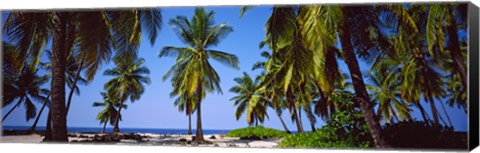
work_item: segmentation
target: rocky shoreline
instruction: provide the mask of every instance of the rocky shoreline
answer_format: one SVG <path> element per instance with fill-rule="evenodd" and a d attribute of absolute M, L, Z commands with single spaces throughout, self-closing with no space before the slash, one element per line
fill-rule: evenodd
<path fill-rule="evenodd" d="M 205 143 L 198 144 L 194 141 L 195 137 L 194 135 L 182 134 L 163 134 L 141 133 L 82 133 L 77 132 L 73 133 L 69 133 L 68 138 L 70 143 L 106 144 L 127 144 L 150 145 L 173 146 L 194 146 L 217 147 L 243 147 L 266 148 L 275 148 L 282 139 L 243 139 L 232 137 L 225 137 L 224 134 L 210 134 L 204 135 Z M 43 141 L 43 132 L 32 133 L 24 132 L 9 133 L 4 130 L 3 136 L 0 137 L 0 142 L 5 143 L 48 143 Z"/>

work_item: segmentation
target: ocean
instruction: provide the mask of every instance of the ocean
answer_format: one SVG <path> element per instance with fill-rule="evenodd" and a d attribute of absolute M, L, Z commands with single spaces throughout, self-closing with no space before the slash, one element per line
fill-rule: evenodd
<path fill-rule="evenodd" d="M 163 134 L 186 134 L 188 133 L 188 129 L 165 129 L 157 128 L 159 129 L 151 128 L 124 128 L 120 127 L 120 132 L 131 133 L 142 133 Z M 94 133 L 101 132 L 102 128 L 98 127 L 68 127 L 68 132 L 75 132 L 90 133 L 90 132 Z M 219 130 L 207 129 L 203 129 L 203 133 L 206 134 L 225 134 L 229 132 L 231 130 Z M 2 130 L 27 130 L 31 127 L 27 126 L 2 126 Z M 41 131 L 45 130 L 45 127 L 38 126 L 35 130 Z M 112 132 L 114 128 L 107 128 L 106 127 L 105 132 Z M 195 134 L 195 129 L 192 129 L 192 133 Z"/>

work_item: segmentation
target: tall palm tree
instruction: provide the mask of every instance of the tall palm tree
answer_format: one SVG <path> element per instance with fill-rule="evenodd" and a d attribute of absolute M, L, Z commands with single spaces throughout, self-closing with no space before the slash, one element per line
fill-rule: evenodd
<path fill-rule="evenodd" d="M 119 125 L 120 115 L 125 102 L 129 99 L 132 103 L 139 99 L 144 92 L 144 84 L 150 84 L 150 78 L 147 76 L 150 72 L 148 68 L 141 65 L 145 63 L 144 59 L 140 58 L 141 59 L 127 60 L 119 60 L 115 61 L 116 67 L 112 69 L 108 69 L 104 71 L 104 76 L 113 76 L 113 78 L 106 83 L 104 87 L 107 92 L 112 94 L 111 96 L 119 98 L 118 111 L 114 121 L 115 124 L 113 132 L 119 132 Z"/>
<path fill-rule="evenodd" d="M 190 135 L 192 134 L 191 121 L 191 116 L 195 111 L 196 107 L 195 104 L 197 96 L 195 95 L 190 97 L 187 93 L 180 93 L 181 91 L 178 87 L 177 88 L 173 82 L 172 81 L 172 86 L 176 87 L 175 88 L 170 94 L 171 98 L 172 97 L 178 96 L 174 102 L 174 104 L 178 109 L 181 113 L 182 112 L 184 111 L 188 117 L 188 132 L 186 132 Z M 166 78 L 162 79 L 164 80 L 168 79 Z"/>
<path fill-rule="evenodd" d="M 178 16 L 175 18 L 170 20 L 169 23 L 174 29 L 181 41 L 189 46 L 187 47 L 179 47 L 165 46 L 160 52 L 159 57 L 170 56 L 177 57 L 176 64 L 165 74 L 164 78 L 172 77 L 172 84 L 175 84 L 174 88 L 179 88 L 180 93 L 185 93 L 189 97 L 196 96 L 197 101 L 195 103 L 197 115 L 197 125 L 195 142 L 203 144 L 204 140 L 201 119 L 201 102 L 204 98 L 207 92 L 217 91 L 221 94 L 220 82 L 220 78 L 214 69 L 210 64 L 209 59 L 215 60 L 223 64 L 233 68 L 238 69 L 238 60 L 235 55 L 211 49 L 209 48 L 215 46 L 231 32 L 234 31 L 232 27 L 228 26 L 224 23 L 219 25 L 214 25 L 213 19 L 215 13 L 212 11 L 206 12 L 204 8 L 196 8 L 195 13 L 190 21 L 184 16 Z"/>
<path fill-rule="evenodd" d="M 120 115 L 119 118 L 119 120 L 121 120 L 121 116 L 116 109 L 119 105 L 118 99 L 117 99 L 110 95 L 104 92 L 101 92 L 101 94 L 103 98 L 103 102 L 94 102 L 92 106 L 94 107 L 98 107 L 102 106 L 105 108 L 97 115 L 96 119 L 100 121 L 101 125 L 103 122 L 102 134 L 103 132 L 104 134 L 107 123 L 108 123 L 111 125 L 115 125 L 116 117 L 118 115 Z M 123 104 L 122 108 L 125 109 L 127 109 L 127 105 L 125 104 Z"/>
<path fill-rule="evenodd" d="M 161 15 L 159 10 L 151 9 L 143 9 L 139 10 L 119 11 L 97 11 L 91 12 L 85 11 L 79 12 L 61 11 L 50 11 L 29 13 L 23 12 L 10 12 L 4 27 L 7 36 L 11 42 L 15 42 L 14 46 L 19 48 L 15 51 L 30 56 L 16 60 L 18 61 L 24 61 L 28 58 L 33 64 L 29 67 L 33 68 L 37 66 L 40 60 L 40 52 L 50 39 L 52 43 L 52 76 L 51 95 L 52 127 L 53 132 L 52 140 L 57 141 L 67 141 L 66 109 L 65 104 L 65 75 L 67 58 L 73 48 L 80 51 L 83 55 L 77 57 L 85 57 L 86 73 L 87 79 L 92 79 L 99 67 L 110 59 L 113 48 L 116 52 L 116 57 L 120 58 L 125 57 L 130 57 L 136 53 L 140 43 L 142 29 L 149 33 L 150 43 L 154 43 L 161 25 Z"/>
<path fill-rule="evenodd" d="M 26 119 L 27 121 L 33 118 L 37 115 L 37 109 L 34 102 L 45 102 L 49 93 L 48 89 L 42 88 L 44 84 L 48 83 L 49 79 L 49 75 L 38 76 L 37 71 L 32 71 L 29 69 L 24 69 L 24 71 L 15 79 L 11 82 L 4 82 L 3 85 L 4 86 L 3 103 L 2 108 L 14 104 L 8 112 L 4 115 L 2 119 L 2 124 L 8 116 L 17 108 L 23 104 L 25 107 Z"/>
<path fill-rule="evenodd" d="M 247 124 L 252 125 L 258 126 L 258 121 L 263 123 L 266 116 L 268 119 L 267 108 L 268 104 L 263 95 L 258 91 L 261 91 L 259 84 L 261 75 L 254 80 L 245 72 L 244 72 L 242 77 L 235 78 L 234 81 L 237 82 L 237 85 L 231 88 L 229 91 L 238 94 L 229 100 L 234 101 L 234 105 L 238 107 L 235 114 L 237 121 L 242 115 L 247 109 Z"/>

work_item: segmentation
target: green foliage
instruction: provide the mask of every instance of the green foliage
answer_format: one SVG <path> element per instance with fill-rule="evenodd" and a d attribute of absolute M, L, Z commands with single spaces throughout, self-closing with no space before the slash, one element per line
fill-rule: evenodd
<path fill-rule="evenodd" d="M 306 148 L 310 148 L 314 147 L 319 148 L 350 148 L 355 145 L 350 141 L 346 140 L 342 140 L 333 130 L 327 128 L 323 128 L 314 132 L 304 133 L 292 135 L 287 136 L 284 140 L 279 143 L 279 147 L 289 147 Z"/>
<path fill-rule="evenodd" d="M 468 144 L 467 139 L 467 134 L 459 132 L 454 132 L 452 128 L 445 127 L 439 126 L 434 126 L 430 121 L 430 124 L 420 121 L 405 121 L 394 124 L 386 124 L 383 129 L 385 136 L 386 140 L 394 147 L 399 148 L 432 148 L 455 149 L 466 149 Z"/>
<path fill-rule="evenodd" d="M 279 143 L 279 147 L 301 147 L 299 148 L 308 147 L 333 148 L 365 148 L 372 147 L 374 143 L 368 131 L 368 127 L 364 122 L 363 116 L 361 112 L 354 104 L 354 96 L 352 93 L 345 91 L 335 91 L 331 98 L 336 102 L 336 107 L 338 110 L 331 115 L 330 119 L 325 122 L 328 124 L 315 132 L 306 133 L 287 136 L 284 140 Z"/>
<path fill-rule="evenodd" d="M 240 139 L 255 139 L 274 138 L 280 138 L 289 135 L 288 133 L 279 130 L 268 128 L 266 128 L 262 126 L 256 126 L 254 127 L 249 127 L 237 129 L 231 131 L 226 134 L 227 137 L 240 137 Z"/>

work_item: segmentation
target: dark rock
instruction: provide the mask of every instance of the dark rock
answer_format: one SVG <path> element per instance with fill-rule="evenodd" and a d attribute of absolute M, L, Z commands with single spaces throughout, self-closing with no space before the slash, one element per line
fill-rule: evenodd
<path fill-rule="evenodd" d="M 234 144 L 228 144 L 228 147 L 238 147 Z"/>
<path fill-rule="evenodd" d="M 187 144 L 192 144 L 192 141 L 187 141 Z"/>
<path fill-rule="evenodd" d="M 219 147 L 219 145 L 218 144 L 214 144 L 214 147 Z"/>
<path fill-rule="evenodd" d="M 183 138 L 179 139 L 179 142 L 187 142 L 187 140 Z"/>
<path fill-rule="evenodd" d="M 216 138 L 213 134 L 210 138 L 209 136 L 209 139 L 216 139 Z"/>
<path fill-rule="evenodd" d="M 194 141 L 196 137 L 194 136 L 192 136 L 192 141 Z"/>
<path fill-rule="evenodd" d="M 82 135 L 77 136 L 80 138 L 90 138 L 88 136 Z"/>

